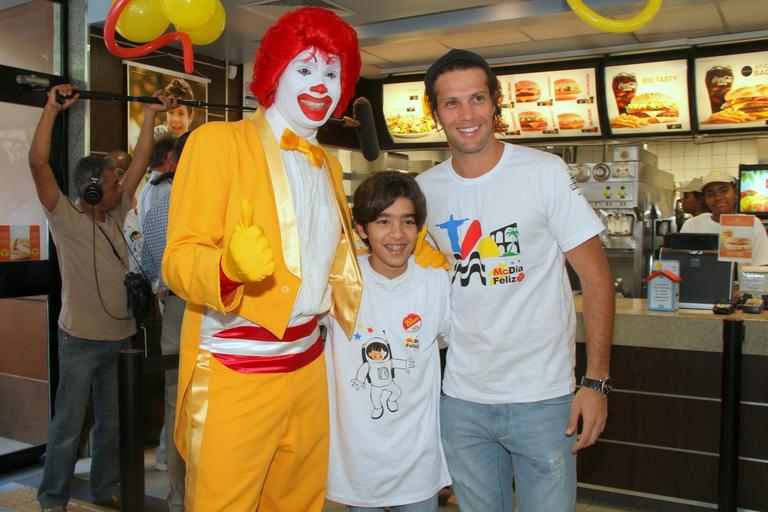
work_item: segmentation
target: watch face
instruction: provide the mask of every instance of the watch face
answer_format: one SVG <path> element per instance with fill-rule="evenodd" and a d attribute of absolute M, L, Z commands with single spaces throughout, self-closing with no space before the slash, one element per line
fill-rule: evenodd
<path fill-rule="evenodd" d="M 613 389 L 613 385 L 611 377 L 607 379 L 605 379 L 602 383 L 601 390 L 600 390 L 604 395 L 608 395 Z"/>

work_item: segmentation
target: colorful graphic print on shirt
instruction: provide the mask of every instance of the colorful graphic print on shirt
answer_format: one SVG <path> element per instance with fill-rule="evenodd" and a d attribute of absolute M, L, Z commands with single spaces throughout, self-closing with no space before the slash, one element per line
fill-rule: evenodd
<path fill-rule="evenodd" d="M 383 329 L 381 337 L 377 335 L 372 327 L 365 329 L 369 335 L 361 347 L 362 364 L 356 370 L 354 376 L 351 380 L 351 386 L 356 390 L 369 388 L 370 398 L 372 406 L 371 419 L 380 419 L 384 413 L 384 406 L 391 413 L 396 413 L 399 409 L 398 400 L 402 394 L 402 390 L 395 382 L 396 370 L 400 369 L 409 374 L 416 367 L 413 359 L 398 359 L 392 357 L 392 349 Z M 357 331 L 353 339 L 358 340 L 363 339 Z"/>
<path fill-rule="evenodd" d="M 452 213 L 446 221 L 436 224 L 437 227 L 446 231 L 456 263 L 452 271 L 451 281 L 455 282 L 458 275 L 461 287 L 469 286 L 474 276 L 484 286 L 508 285 L 520 282 L 525 278 L 524 265 L 522 260 L 518 226 L 513 222 L 485 233 L 479 220 L 467 218 L 455 218 Z"/>

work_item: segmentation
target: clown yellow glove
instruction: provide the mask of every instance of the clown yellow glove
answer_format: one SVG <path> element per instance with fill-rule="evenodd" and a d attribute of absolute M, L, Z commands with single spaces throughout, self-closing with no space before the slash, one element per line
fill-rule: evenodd
<path fill-rule="evenodd" d="M 270 247 L 268 240 L 259 226 L 253 224 L 253 208 L 249 200 L 245 199 L 242 205 L 241 218 L 230 239 L 221 261 L 222 270 L 230 280 L 242 283 L 257 282 L 274 273 L 275 269 L 274 252 Z"/>
<path fill-rule="evenodd" d="M 417 241 L 414 250 L 414 255 L 416 263 L 425 268 L 444 268 L 445 270 L 449 270 L 450 266 L 443 254 L 433 247 L 425 240 L 426 234 L 426 226 L 423 226 L 419 233 Z"/>

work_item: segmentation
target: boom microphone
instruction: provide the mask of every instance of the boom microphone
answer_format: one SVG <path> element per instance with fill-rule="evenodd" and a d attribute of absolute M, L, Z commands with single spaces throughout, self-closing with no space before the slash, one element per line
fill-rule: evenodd
<path fill-rule="evenodd" d="M 375 126 L 371 104 L 367 98 L 359 97 L 353 103 L 353 113 L 354 119 L 360 124 L 355 129 L 362 153 L 365 159 L 369 161 L 374 161 L 379 157 L 380 149 Z"/>

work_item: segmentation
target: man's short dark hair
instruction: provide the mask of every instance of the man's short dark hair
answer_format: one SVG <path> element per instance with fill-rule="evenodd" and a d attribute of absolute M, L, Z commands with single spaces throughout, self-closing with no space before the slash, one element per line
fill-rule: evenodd
<path fill-rule="evenodd" d="M 426 218 L 426 200 L 419 186 L 413 177 L 407 174 L 396 171 L 382 171 L 374 174 L 362 182 L 354 192 L 352 213 L 354 221 L 365 230 L 368 224 L 376 220 L 382 212 L 393 204 L 398 198 L 403 197 L 410 199 L 414 206 L 415 220 L 419 230 L 424 225 Z"/>
<path fill-rule="evenodd" d="M 437 60 L 427 71 L 425 78 L 425 90 L 430 109 L 433 113 L 437 112 L 437 93 L 435 86 L 438 77 L 446 72 L 467 70 L 476 68 L 484 71 L 489 92 L 492 99 L 496 104 L 494 119 L 498 122 L 501 118 L 501 108 L 499 103 L 502 93 L 499 81 L 487 62 L 479 55 L 469 51 L 460 49 L 452 49 Z"/>
<path fill-rule="evenodd" d="M 168 153 L 174 150 L 174 147 L 176 139 L 171 135 L 165 135 L 154 142 L 149 163 L 151 170 L 161 166 L 165 163 Z"/>
<path fill-rule="evenodd" d="M 98 178 L 100 184 L 103 180 L 103 173 L 108 170 L 117 168 L 113 160 L 99 156 L 87 156 L 78 160 L 74 169 L 74 184 L 79 198 L 82 198 L 85 192 L 86 187 L 91 183 L 91 178 Z"/>

